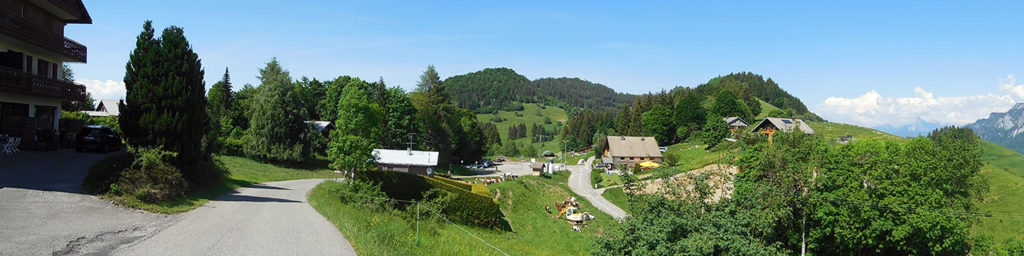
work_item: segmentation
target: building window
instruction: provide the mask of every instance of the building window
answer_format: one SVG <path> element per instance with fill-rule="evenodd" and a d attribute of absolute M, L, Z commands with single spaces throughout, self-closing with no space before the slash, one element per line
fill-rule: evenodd
<path fill-rule="evenodd" d="M 29 55 L 25 55 L 25 68 L 23 71 L 26 73 L 30 73 L 34 74 L 33 69 L 33 57 Z"/>
<path fill-rule="evenodd" d="M 634 157 L 630 157 L 629 160 L 635 160 Z"/>

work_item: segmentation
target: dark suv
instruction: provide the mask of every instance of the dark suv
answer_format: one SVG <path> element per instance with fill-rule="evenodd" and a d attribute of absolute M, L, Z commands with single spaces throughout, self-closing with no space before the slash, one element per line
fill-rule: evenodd
<path fill-rule="evenodd" d="M 111 127 L 90 125 L 81 129 L 76 137 L 76 151 L 80 152 L 88 149 L 99 150 L 103 152 L 108 152 L 114 150 L 119 150 L 121 147 L 121 138 Z"/>

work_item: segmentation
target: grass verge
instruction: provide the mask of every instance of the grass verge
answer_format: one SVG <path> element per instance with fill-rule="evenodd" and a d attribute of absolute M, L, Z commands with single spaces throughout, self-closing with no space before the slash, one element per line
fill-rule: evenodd
<path fill-rule="evenodd" d="M 515 232 L 509 232 L 469 226 L 462 226 L 469 232 L 511 255 L 576 255 L 589 254 L 594 239 L 602 235 L 615 221 L 577 196 L 582 209 L 596 215 L 597 219 L 588 222 L 581 232 L 574 232 L 564 220 L 551 218 L 556 213 L 548 213 L 543 209 L 546 203 L 554 210 L 554 204 L 575 195 L 567 188 L 568 172 L 558 172 L 552 178 L 536 177 L 522 177 L 516 180 L 493 184 L 489 186 L 500 207 Z M 405 211 L 389 210 L 377 211 L 343 203 L 338 199 L 338 195 L 331 193 L 332 187 L 341 185 L 333 182 L 326 182 L 313 189 L 309 197 L 310 204 L 328 219 L 344 234 L 359 255 L 501 255 L 499 253 L 457 227 L 437 219 L 420 220 L 419 225 L 419 235 L 417 240 L 417 227 L 413 211 L 416 207 L 407 207 Z M 421 208 L 421 217 L 426 216 L 426 210 Z"/>
<path fill-rule="evenodd" d="M 610 188 L 604 191 L 602 195 L 605 199 L 614 204 L 622 209 L 628 213 L 626 214 L 631 214 L 631 210 L 628 206 L 628 195 L 625 194 L 622 187 L 617 187 L 615 188 Z"/>

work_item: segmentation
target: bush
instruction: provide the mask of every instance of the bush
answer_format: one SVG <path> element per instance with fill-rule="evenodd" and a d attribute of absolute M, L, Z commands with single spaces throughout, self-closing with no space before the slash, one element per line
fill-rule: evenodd
<path fill-rule="evenodd" d="M 110 189 L 111 185 L 116 183 L 121 175 L 122 171 L 132 166 L 132 155 L 125 153 L 117 153 L 106 158 L 91 166 L 81 185 L 86 192 L 96 194 L 102 194 L 107 193 Z"/>
<path fill-rule="evenodd" d="M 382 190 L 380 186 L 372 183 L 356 180 L 352 180 L 332 189 L 331 192 L 337 194 L 340 201 L 347 204 L 352 204 L 362 208 L 366 208 L 374 210 L 378 210 L 390 208 L 390 200 L 386 200 L 387 196 Z"/>
<path fill-rule="evenodd" d="M 667 153 L 667 152 L 663 154 L 665 166 L 674 166 L 678 163 L 680 156 L 677 154 Z"/>
<path fill-rule="evenodd" d="M 427 182 L 436 188 L 444 189 L 451 193 L 452 198 L 452 202 L 443 209 L 433 209 L 439 210 L 446 215 L 450 220 L 465 224 L 471 224 L 483 227 L 505 230 L 511 230 L 510 225 L 504 220 L 503 215 L 498 205 L 488 196 L 484 196 L 464 190 L 444 182 L 438 181 L 432 178 L 426 178 Z"/>
<path fill-rule="evenodd" d="M 133 196 L 141 201 L 150 203 L 161 202 L 183 196 L 187 189 L 187 184 L 179 169 L 167 163 L 170 157 L 175 157 L 177 153 L 166 151 L 159 148 L 128 148 L 134 158 L 131 167 L 123 171 L 115 186 L 110 189 L 112 193 L 123 195 Z"/>
<path fill-rule="evenodd" d="M 221 153 L 226 155 L 237 156 L 244 156 L 244 141 L 241 139 L 230 137 L 226 138 L 217 138 L 221 146 Z"/>
<path fill-rule="evenodd" d="M 592 169 L 591 174 L 591 183 L 592 185 L 596 184 L 600 184 L 602 182 L 602 178 L 601 174 L 605 172 L 601 169 Z"/>
<path fill-rule="evenodd" d="M 511 230 L 497 204 L 491 198 L 488 189 L 486 193 L 479 187 L 440 177 L 425 177 L 413 174 L 396 172 L 376 171 L 365 171 L 356 173 L 356 180 L 377 186 L 388 198 L 403 200 L 413 200 L 427 202 L 427 207 L 434 205 L 439 207 L 431 209 L 439 211 L 452 221 L 459 223 L 506 230 Z M 446 191 L 447 193 L 429 191 L 438 189 Z M 398 206 L 403 208 L 408 205 L 400 204 Z M 447 199 L 439 201 L 438 197 Z"/>

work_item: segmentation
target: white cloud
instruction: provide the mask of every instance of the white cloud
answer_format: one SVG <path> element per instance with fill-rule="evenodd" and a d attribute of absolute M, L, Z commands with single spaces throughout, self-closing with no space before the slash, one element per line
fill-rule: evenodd
<path fill-rule="evenodd" d="M 1007 78 L 1000 81 L 1002 85 L 1000 89 L 1009 93 L 1014 96 L 1018 99 L 1024 99 L 1024 83 L 1020 84 L 1016 84 L 1015 76 L 1011 75 L 1008 75 Z"/>
<path fill-rule="evenodd" d="M 871 127 L 887 124 L 897 126 L 912 123 L 918 118 L 930 123 L 946 125 L 961 125 L 973 122 L 980 118 L 987 117 L 990 112 L 1005 112 L 1019 100 L 1024 99 L 1024 84 L 1013 86 L 1013 77 L 1009 76 L 1009 86 L 1003 81 L 1002 89 L 1010 94 L 998 95 L 993 94 L 949 97 L 935 97 L 934 94 L 920 87 L 914 89 L 915 97 L 884 97 L 877 92 L 873 90 L 854 98 L 829 97 L 822 103 L 815 106 L 816 113 L 829 120 Z"/>
<path fill-rule="evenodd" d="M 126 94 L 125 85 L 122 81 L 108 80 L 82 79 L 78 79 L 74 82 L 86 86 L 86 91 L 92 94 L 93 98 L 97 100 L 106 99 L 124 99 Z"/>

